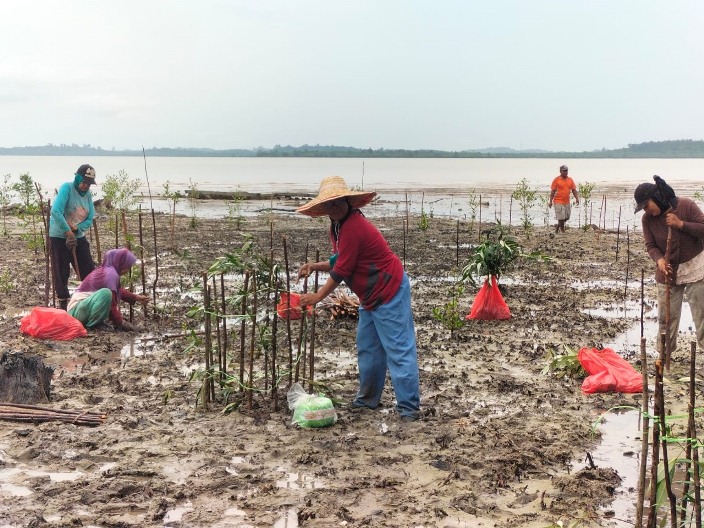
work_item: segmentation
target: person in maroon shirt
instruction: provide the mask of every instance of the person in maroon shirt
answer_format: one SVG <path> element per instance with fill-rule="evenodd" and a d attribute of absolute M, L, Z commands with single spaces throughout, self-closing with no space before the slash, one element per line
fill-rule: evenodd
<path fill-rule="evenodd" d="M 654 176 L 655 183 L 642 183 L 635 189 L 634 196 L 637 205 L 635 212 L 644 211 L 642 218 L 643 235 L 647 252 L 656 265 L 655 277 L 658 289 L 658 314 L 660 336 L 666 332 L 670 354 L 676 350 L 683 298 L 686 294 L 693 318 L 699 348 L 704 351 L 704 214 L 694 201 L 685 197 L 677 197 L 673 189 L 658 176 Z M 667 293 L 668 287 L 670 296 L 669 312 L 670 320 L 669 329 L 666 329 L 667 307 Z"/>
<path fill-rule="evenodd" d="M 359 388 L 351 407 L 376 409 L 379 405 L 388 369 L 395 394 L 398 413 L 405 422 L 420 419 L 420 402 L 419 375 L 414 324 L 411 307 L 410 282 L 401 262 L 377 228 L 365 218 L 359 209 L 372 201 L 377 193 L 350 190 L 342 177 L 332 176 L 322 180 L 318 196 L 296 211 L 308 216 L 327 216 L 331 219 L 330 234 L 333 254 L 328 260 L 304 264 L 299 268 L 298 278 L 306 277 L 316 271 L 329 273 L 329 278 L 317 292 L 303 294 L 300 299 L 301 306 L 314 305 L 332 293 L 343 280 L 360 299 L 359 318 L 356 338 L 359 374 Z"/>

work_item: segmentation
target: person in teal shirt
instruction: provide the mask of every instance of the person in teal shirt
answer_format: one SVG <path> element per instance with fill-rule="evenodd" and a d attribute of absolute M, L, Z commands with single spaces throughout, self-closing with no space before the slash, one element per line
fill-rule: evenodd
<path fill-rule="evenodd" d="M 95 212 L 90 186 L 95 184 L 95 169 L 86 163 L 77 168 L 73 181 L 62 184 L 52 206 L 49 223 L 49 231 L 52 261 L 54 289 L 61 309 L 66 309 L 70 295 L 68 284 L 71 266 L 74 261 L 74 254 L 78 266 L 79 280 L 85 278 L 95 267 L 88 240 L 85 235 L 91 228 Z"/>

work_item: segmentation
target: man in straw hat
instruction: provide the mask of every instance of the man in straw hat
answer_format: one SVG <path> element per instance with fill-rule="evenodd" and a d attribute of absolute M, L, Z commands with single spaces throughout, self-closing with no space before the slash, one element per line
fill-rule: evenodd
<path fill-rule="evenodd" d="M 356 340 L 358 356 L 359 388 L 351 407 L 376 409 L 380 402 L 388 368 L 395 393 L 398 413 L 403 421 L 414 421 L 420 417 L 419 375 L 413 317 L 411 307 L 410 284 L 400 259 L 395 255 L 378 229 L 366 219 L 359 209 L 372 201 L 377 193 L 350 190 L 342 177 L 334 176 L 323 179 L 317 196 L 296 211 L 308 216 L 328 216 L 331 221 L 330 232 L 333 254 L 327 261 L 302 264 L 298 277 L 306 277 L 315 271 L 330 273 L 327 281 L 317 292 L 302 294 L 301 305 L 312 305 L 325 299 L 343 280 L 360 299 L 359 318 Z"/>
<path fill-rule="evenodd" d="M 659 335 L 666 332 L 669 340 L 669 350 L 672 354 L 676 348 L 683 298 L 686 293 L 693 318 L 699 348 L 704 350 L 704 214 L 693 200 L 683 197 L 677 197 L 674 191 L 663 179 L 656 175 L 654 179 L 655 183 L 643 183 L 637 186 L 634 193 L 636 204 L 635 213 L 643 209 L 642 226 L 646 249 L 650 257 L 657 264 L 655 277 L 658 289 Z M 665 332 L 668 282 L 670 291 L 670 321 L 669 330 Z"/>

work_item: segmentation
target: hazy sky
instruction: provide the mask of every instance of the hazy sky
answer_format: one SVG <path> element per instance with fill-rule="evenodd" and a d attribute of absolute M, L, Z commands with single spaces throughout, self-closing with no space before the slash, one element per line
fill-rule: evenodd
<path fill-rule="evenodd" d="M 584 150 L 625 147 L 629 143 L 670 139 L 704 139 L 704 2 L 669 0 L 426 0 L 3 0 L 0 26 L 0 147 L 72 143 L 112 148 L 173 147 L 245 148 L 310 144 L 354 146 L 364 148 L 424 148 L 450 150 L 505 146 L 517 149 Z"/>

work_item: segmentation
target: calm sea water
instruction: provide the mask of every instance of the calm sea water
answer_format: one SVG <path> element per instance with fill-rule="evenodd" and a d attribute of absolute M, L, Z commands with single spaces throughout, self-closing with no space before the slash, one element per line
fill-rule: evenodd
<path fill-rule="evenodd" d="M 424 212 L 461 219 L 469 214 L 468 201 L 470 194 L 481 195 L 483 219 L 517 223 L 520 212 L 509 196 L 524 177 L 530 188 L 539 190 L 539 196 L 545 198 L 562 162 L 570 166 L 570 176 L 578 183 L 595 183 L 590 209 L 575 208 L 570 224 L 577 225 L 576 214 L 580 221 L 597 224 L 602 216 L 607 218 L 607 227 L 614 227 L 621 218 L 624 226 L 634 222 L 632 194 L 637 183 L 652 181 L 653 173 L 662 176 L 680 195 L 693 196 L 694 192 L 703 190 L 704 159 L 448 159 L 270 158 L 147 158 L 137 157 L 106 157 L 0 156 L 0 177 L 8 173 L 15 182 L 21 173 L 29 173 L 51 199 L 57 186 L 70 179 L 79 164 L 90 163 L 96 168 L 98 184 L 94 189 L 96 197 L 101 197 L 100 180 L 123 170 L 143 183 L 141 191 L 149 208 L 148 196 L 150 189 L 156 210 L 167 210 L 158 198 L 168 181 L 172 191 L 189 189 L 225 191 L 316 193 L 321 179 L 330 175 L 342 175 L 350 186 L 378 191 L 380 201 L 369 208 L 370 216 L 405 212 L 407 202 L 411 213 Z M 197 206 L 199 216 L 218 216 L 228 214 L 228 204 L 212 203 Z M 535 223 L 550 223 L 552 213 L 537 201 L 531 215 Z M 252 214 L 262 208 L 264 204 L 246 203 L 241 213 Z M 192 205 L 179 203 L 180 213 L 193 214 Z M 273 207 L 292 208 L 291 204 L 278 203 Z"/>

